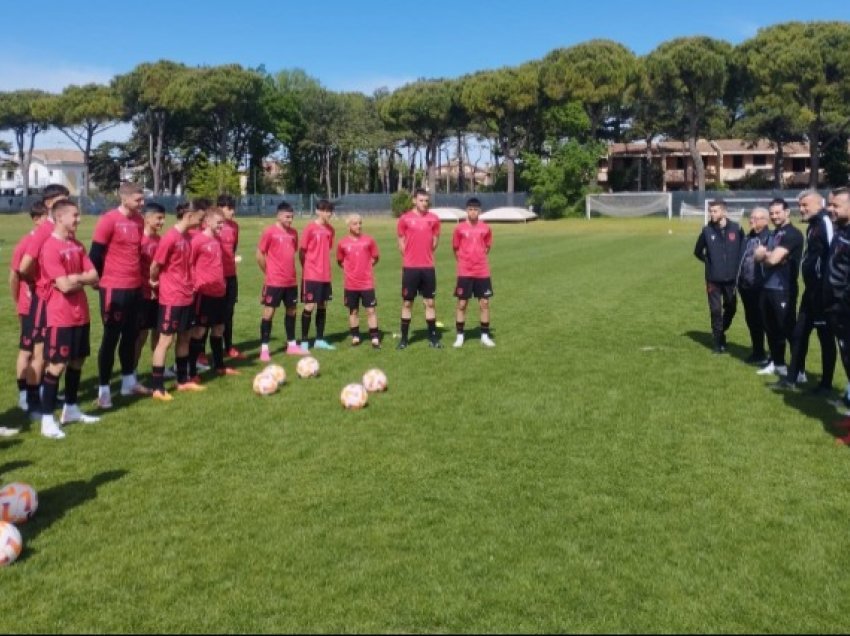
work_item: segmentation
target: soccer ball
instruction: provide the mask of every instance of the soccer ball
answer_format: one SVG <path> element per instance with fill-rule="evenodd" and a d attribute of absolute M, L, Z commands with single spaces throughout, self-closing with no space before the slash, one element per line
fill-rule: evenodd
<path fill-rule="evenodd" d="M 22 538 L 16 526 L 8 522 L 0 521 L 0 567 L 9 565 L 15 561 L 21 553 L 23 545 Z"/>
<path fill-rule="evenodd" d="M 38 507 L 38 498 L 35 489 L 30 485 L 18 482 L 13 482 L 0 489 L 0 521 L 16 524 L 24 523 L 34 515 Z"/>
<path fill-rule="evenodd" d="M 306 356 L 299 360 L 296 366 L 296 373 L 301 378 L 309 378 L 318 376 L 320 367 L 318 360 L 311 356 Z"/>
<path fill-rule="evenodd" d="M 286 373 L 284 369 L 281 365 L 275 364 L 268 364 L 262 372 L 270 375 L 276 379 L 278 385 L 283 385 L 286 380 Z"/>
<path fill-rule="evenodd" d="M 387 378 L 384 372 L 376 368 L 368 370 L 363 376 L 362 381 L 363 386 L 370 392 L 379 392 L 387 390 Z"/>
<path fill-rule="evenodd" d="M 253 383 L 253 389 L 256 394 L 263 396 L 271 395 L 277 391 L 279 387 L 278 381 L 272 374 L 261 372 L 255 376 Z"/>
<path fill-rule="evenodd" d="M 344 408 L 355 410 L 366 406 L 368 399 L 368 392 L 362 384 L 352 383 L 344 387 L 340 395 L 340 400 Z"/>

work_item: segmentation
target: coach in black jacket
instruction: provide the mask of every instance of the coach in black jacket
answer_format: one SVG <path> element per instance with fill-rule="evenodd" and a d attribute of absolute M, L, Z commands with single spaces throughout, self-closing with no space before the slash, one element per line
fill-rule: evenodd
<path fill-rule="evenodd" d="M 835 222 L 835 234 L 832 242 L 827 272 L 824 283 L 824 309 L 838 342 L 841 359 L 846 373 L 850 374 L 850 188 L 838 188 L 831 193 L 829 201 L 829 211 Z"/>
<path fill-rule="evenodd" d="M 739 225 L 726 217 L 727 209 L 726 202 L 720 198 L 709 203 L 710 222 L 704 227 L 696 243 L 694 254 L 697 258 L 705 263 L 705 276 L 710 314 L 714 353 L 724 353 L 726 349 L 726 333 L 736 312 L 736 280 L 743 251 L 744 243 Z"/>

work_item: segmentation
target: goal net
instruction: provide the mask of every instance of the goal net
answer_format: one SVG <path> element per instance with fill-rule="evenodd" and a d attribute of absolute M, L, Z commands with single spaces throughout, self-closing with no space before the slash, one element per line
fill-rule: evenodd
<path fill-rule="evenodd" d="M 736 221 L 740 221 L 748 217 L 751 211 L 757 207 L 768 208 L 774 196 L 764 197 L 722 197 L 727 206 L 727 217 Z M 694 217 L 701 216 L 704 224 L 709 223 L 709 208 L 713 199 L 706 199 L 701 209 L 682 203 L 680 214 L 683 218 L 689 216 Z M 799 216 L 799 205 L 797 199 L 785 199 L 790 209 L 792 216 Z"/>
<path fill-rule="evenodd" d="M 586 195 L 586 218 L 605 216 L 616 217 L 665 216 L 672 219 L 672 194 L 668 192 L 653 192 L 639 193 L 629 192 L 627 193 L 599 193 Z"/>

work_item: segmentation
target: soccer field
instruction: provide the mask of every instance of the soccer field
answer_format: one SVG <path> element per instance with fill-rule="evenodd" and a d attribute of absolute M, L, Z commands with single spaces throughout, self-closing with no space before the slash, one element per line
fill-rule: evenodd
<path fill-rule="evenodd" d="M 293 358 L 283 359 L 283 312 L 274 321 L 273 356 L 288 372 L 282 391 L 264 399 L 251 393 L 251 380 L 258 369 L 260 275 L 252 256 L 261 229 L 270 219 L 241 219 L 240 300 L 235 321 L 235 340 L 250 356 L 239 377 L 209 378 L 206 393 L 177 395 L 171 404 L 117 397 L 98 425 L 70 425 L 64 441 L 43 439 L 36 426 L 0 443 L 0 482 L 25 481 L 39 490 L 39 511 L 21 530 L 26 548 L 17 563 L 0 571 L 0 627 L 9 632 L 845 632 L 850 624 L 843 602 L 850 591 L 850 560 L 843 550 L 850 513 L 848 449 L 834 446 L 830 424 L 840 418 L 832 405 L 803 395 L 776 395 L 742 360 L 750 351 L 741 309 L 729 335 L 731 356 L 712 356 L 702 266 L 691 254 L 700 224 L 656 219 L 537 222 L 527 225 L 493 225 L 493 350 L 479 346 L 477 307 L 470 303 L 467 345 L 454 351 L 454 265 L 450 245 L 452 224 L 444 224 L 438 255 L 437 318 L 445 324 L 443 350 L 428 349 L 421 303 L 415 303 L 411 347 L 397 352 L 400 268 L 392 220 L 365 218 L 364 231 L 374 235 L 383 254 L 376 272 L 383 350 L 349 347 L 340 271 L 336 271 L 327 332 L 339 350 L 315 353 L 323 368 L 313 381 L 295 378 Z M 25 425 L 13 379 L 18 325 L 7 291 L 0 302 L 1 424 Z M 339 390 L 375 365 L 387 373 L 390 388 L 356 413 L 340 408 Z M 14 242 L 28 228 L 29 217 L 3 217 L 0 222 L 0 264 L 6 273 Z M 89 407 L 96 394 L 96 357 L 84 366 L 81 405 Z M 95 294 L 90 293 L 94 357 L 101 338 Z M 811 380 L 819 369 L 819 347 L 813 343 L 808 369 Z M 87 245 L 96 219 L 85 217 L 79 234 Z M 150 356 L 146 353 L 139 370 L 146 381 Z M 344 232 L 342 219 L 335 219 L 338 240 Z"/>

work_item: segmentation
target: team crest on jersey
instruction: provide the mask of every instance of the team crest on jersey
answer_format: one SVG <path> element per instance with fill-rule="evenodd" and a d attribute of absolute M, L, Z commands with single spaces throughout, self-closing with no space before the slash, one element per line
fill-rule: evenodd
<path fill-rule="evenodd" d="M 731 241 L 735 241 L 736 239 L 736 234 L 735 232 L 731 232 L 730 234 L 729 232 L 728 239 Z"/>

